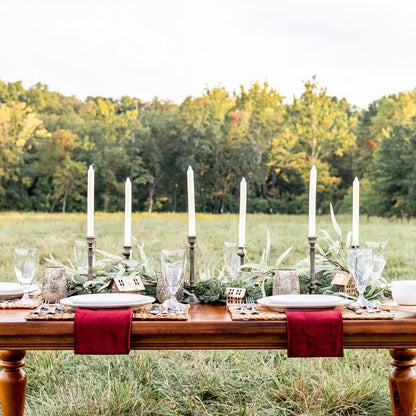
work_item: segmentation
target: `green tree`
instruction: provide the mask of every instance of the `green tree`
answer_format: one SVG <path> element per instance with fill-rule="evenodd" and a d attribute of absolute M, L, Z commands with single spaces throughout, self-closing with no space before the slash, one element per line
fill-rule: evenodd
<path fill-rule="evenodd" d="M 67 202 L 69 197 L 78 202 L 82 200 L 83 194 L 86 190 L 87 185 L 85 180 L 86 174 L 86 168 L 84 163 L 74 161 L 67 155 L 61 164 L 60 169 L 56 169 L 53 178 L 53 196 L 55 200 L 62 199 L 62 212 L 66 213 Z"/>
<path fill-rule="evenodd" d="M 232 124 L 231 112 L 235 105 L 234 100 L 224 88 L 207 89 L 203 96 L 193 99 L 189 97 L 181 104 L 178 116 L 178 135 L 182 142 L 181 172 L 185 175 L 187 165 L 192 165 L 195 172 L 195 182 L 197 198 L 197 209 L 205 211 L 211 211 L 216 213 L 223 212 L 230 203 L 234 203 L 232 195 L 236 191 L 238 180 L 244 172 L 240 165 L 245 162 L 243 158 L 236 159 L 236 155 L 241 155 L 239 148 L 240 144 L 229 134 Z"/>
<path fill-rule="evenodd" d="M 178 154 L 178 143 L 175 130 L 178 105 L 168 102 L 163 102 L 155 98 L 152 102 L 139 107 L 138 123 L 135 128 L 133 138 L 127 145 L 127 151 L 131 159 L 131 179 L 137 190 L 140 207 L 150 212 L 171 209 L 175 210 L 174 201 L 174 195 L 175 189 L 173 185 L 181 174 L 177 166 Z"/>
<path fill-rule="evenodd" d="M 97 209 L 105 211 L 112 211 L 122 209 L 123 205 L 123 199 L 122 197 L 124 190 L 123 184 L 126 178 L 126 169 L 129 165 L 128 156 L 125 151 L 125 145 L 127 141 L 131 139 L 131 123 L 134 123 L 137 117 L 137 110 L 122 112 L 117 114 L 118 105 L 116 101 L 99 97 L 88 97 L 86 105 L 86 110 L 82 132 L 80 134 L 84 142 L 89 148 L 84 161 L 88 164 L 94 164 L 96 168 Z"/>
<path fill-rule="evenodd" d="M 47 132 L 43 127 L 43 123 L 31 109 L 23 102 L 12 101 L 10 104 L 0 104 L 0 195 L 5 195 L 5 190 L 13 183 L 19 183 L 26 187 L 31 187 L 33 184 L 33 178 L 31 173 L 24 164 L 29 160 L 38 141 L 47 136 Z M 11 189 L 16 187 L 12 185 Z"/>
<path fill-rule="evenodd" d="M 273 141 L 270 159 L 270 163 L 273 167 L 275 176 L 274 181 L 278 193 L 284 197 L 289 198 L 297 197 L 304 198 L 309 180 L 309 170 L 314 163 L 318 170 L 318 193 L 320 197 L 320 205 L 322 209 L 328 209 L 329 203 L 335 199 L 338 187 L 342 178 L 336 174 L 338 170 L 333 167 L 333 161 L 342 157 L 354 148 L 356 136 L 353 131 L 357 118 L 350 106 L 344 99 L 339 100 L 334 97 L 328 96 L 325 88 L 319 88 L 314 79 L 305 83 L 305 90 L 299 98 L 295 98 L 293 104 L 288 104 L 282 128 Z"/>
<path fill-rule="evenodd" d="M 262 209 L 261 201 L 265 201 L 264 205 L 268 213 L 272 205 L 268 201 L 273 192 L 271 188 L 273 171 L 269 158 L 273 139 L 279 134 L 285 113 L 285 107 L 282 103 L 282 96 L 266 82 L 262 85 L 255 83 L 247 90 L 241 86 L 240 93 L 236 98 L 236 109 L 231 113 L 232 121 L 231 136 L 239 142 L 240 153 L 232 163 L 239 164 L 238 156 L 245 161 L 244 167 L 246 171 L 243 175 L 248 177 L 250 187 L 252 191 L 251 205 L 257 210 Z"/>
<path fill-rule="evenodd" d="M 79 172 L 83 171 L 85 183 L 85 163 L 73 160 L 77 149 L 81 147 L 80 139 L 69 130 L 61 129 L 52 133 L 40 143 L 37 149 L 35 160 L 33 164 L 34 172 L 37 178 L 36 203 L 37 207 L 48 207 L 52 213 L 59 199 L 63 198 L 63 211 L 66 211 L 67 201 L 69 194 L 73 201 L 82 202 L 81 193 L 85 190 L 85 186 L 79 183 L 80 177 Z M 81 209 L 81 205 L 79 204 L 73 208 Z M 67 177 L 68 185 L 64 184 Z"/>
<path fill-rule="evenodd" d="M 416 124 L 414 121 L 412 126 L 395 126 L 389 130 L 389 135 L 382 138 L 378 149 L 375 156 L 375 162 L 371 171 L 370 176 L 374 183 L 373 186 L 377 196 L 380 212 L 387 213 L 398 216 L 404 213 L 416 214 L 416 169 L 414 163 L 416 155 Z"/>

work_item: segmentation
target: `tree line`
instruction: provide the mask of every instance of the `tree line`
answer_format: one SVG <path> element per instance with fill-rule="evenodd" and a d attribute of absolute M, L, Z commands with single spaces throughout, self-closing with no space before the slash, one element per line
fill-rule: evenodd
<path fill-rule="evenodd" d="M 130 176 L 133 186 L 133 211 L 186 211 L 186 171 L 189 164 L 195 171 L 196 210 L 202 212 L 238 212 L 239 183 L 243 175 L 248 184 L 247 212 L 286 213 L 307 213 L 309 170 L 314 163 L 318 170 L 318 211 L 327 212 L 331 201 L 339 211 L 351 209 L 351 185 L 355 176 L 361 178 L 361 210 L 369 215 L 416 215 L 416 167 L 414 162 L 416 147 L 416 89 L 381 98 L 369 105 L 368 109 L 360 110 L 343 99 L 332 96 L 313 78 L 304 83 L 304 92 L 287 104 L 279 92 L 266 83 L 256 83 L 232 93 L 221 87 L 207 89 L 200 97 L 187 97 L 180 105 L 156 98 L 149 103 L 128 95 L 117 99 L 101 97 L 88 97 L 84 100 L 50 91 L 47 85 L 39 83 L 27 89 L 19 82 L 0 82 L 0 209 L 62 212 L 86 210 L 87 165 L 95 164 L 96 209 L 109 212 L 122 210 L 124 205 L 124 180 Z"/>

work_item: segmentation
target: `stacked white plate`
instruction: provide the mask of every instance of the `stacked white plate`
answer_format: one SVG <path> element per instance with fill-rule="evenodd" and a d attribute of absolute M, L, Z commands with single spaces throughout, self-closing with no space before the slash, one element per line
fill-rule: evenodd
<path fill-rule="evenodd" d="M 275 310 L 294 309 L 331 309 L 349 304 L 352 301 L 338 296 L 324 295 L 317 295 L 301 294 L 299 295 L 277 295 L 259 299 L 256 301 L 260 304 Z"/>
<path fill-rule="evenodd" d="M 102 309 L 119 308 L 123 308 L 141 306 L 155 302 L 155 297 L 135 294 L 109 293 L 104 293 L 102 294 L 94 294 L 78 295 L 62 299 L 60 300 L 61 304 L 75 308 L 79 307 L 82 308 L 97 308 Z"/>
<path fill-rule="evenodd" d="M 22 287 L 19 283 L 7 282 L 0 282 L 0 299 L 12 299 L 20 297 L 23 295 L 23 291 Z M 36 291 L 39 287 L 35 284 L 32 284 L 29 289 L 29 293 Z"/>

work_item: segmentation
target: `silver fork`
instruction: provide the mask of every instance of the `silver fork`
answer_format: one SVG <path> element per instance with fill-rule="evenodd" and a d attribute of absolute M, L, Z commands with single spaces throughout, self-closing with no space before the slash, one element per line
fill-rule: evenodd
<path fill-rule="evenodd" d="M 238 310 L 240 314 L 246 314 L 245 306 L 244 301 L 242 301 L 241 299 L 237 301 L 237 310 Z"/>
<path fill-rule="evenodd" d="M 379 300 L 375 300 L 372 305 L 373 307 L 374 309 L 375 307 L 375 312 L 381 312 L 381 302 Z"/>
<path fill-rule="evenodd" d="M 38 308 L 33 311 L 33 314 L 38 314 L 40 313 L 42 309 L 48 309 L 49 305 L 49 301 L 43 300 L 42 301 L 42 302 Z"/>
<path fill-rule="evenodd" d="M 53 307 L 46 312 L 48 314 L 55 314 L 57 310 L 60 311 L 63 309 L 62 305 L 61 305 L 59 300 L 57 301 L 56 301 Z"/>
<path fill-rule="evenodd" d="M 247 302 L 250 308 L 250 313 L 253 314 L 259 314 L 259 311 L 256 309 L 254 299 L 252 297 L 248 297 L 247 300 Z"/>
<path fill-rule="evenodd" d="M 372 305 L 371 305 L 370 301 L 369 301 L 366 299 L 364 299 L 366 311 L 369 313 L 375 313 L 375 310 L 372 309 Z"/>

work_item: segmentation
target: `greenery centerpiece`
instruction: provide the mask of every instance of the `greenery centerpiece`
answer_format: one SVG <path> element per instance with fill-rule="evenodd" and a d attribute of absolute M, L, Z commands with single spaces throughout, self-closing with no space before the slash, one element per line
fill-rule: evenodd
<path fill-rule="evenodd" d="M 316 246 L 317 252 L 315 258 L 315 269 L 318 287 L 318 293 L 325 294 L 334 294 L 351 297 L 344 293 L 334 292 L 331 282 L 336 273 L 340 273 L 349 275 L 348 262 L 348 250 L 351 246 L 351 231 L 348 232 L 346 238 L 344 238 L 335 216 L 332 204 L 330 204 L 330 213 L 332 225 L 335 232 L 335 237 L 332 237 L 328 231 L 324 230 L 320 230 L 322 234 L 318 240 Z M 385 279 L 381 278 L 380 279 L 371 281 L 366 290 L 365 295 L 366 299 L 375 299 L 388 297 L 390 294 L 390 290 Z M 309 256 L 298 262 L 295 267 L 300 277 L 309 278 Z M 308 282 L 303 279 L 304 283 L 300 290 L 306 292 L 305 284 Z"/>
<path fill-rule="evenodd" d="M 258 262 L 249 260 L 241 266 L 236 274 L 232 275 L 227 271 L 222 258 L 211 258 L 201 262 L 198 272 L 199 277 L 196 282 L 195 293 L 202 302 L 206 303 L 225 302 L 225 291 L 227 287 L 246 288 L 250 297 L 256 299 L 267 296 L 272 295 L 273 280 L 275 273 L 291 251 L 293 246 L 288 247 L 274 262 L 271 256 L 271 247 L 270 234 L 267 229 L 266 243 Z M 159 274 L 153 263 L 153 259 L 145 254 L 144 245 L 137 244 L 131 258 L 127 260 L 120 256 L 96 249 L 96 255 L 98 259 L 94 264 L 94 279 L 88 279 L 86 267 L 73 263 L 69 258 L 67 264 L 60 263 L 52 255 L 45 260 L 54 266 L 64 267 L 67 274 L 69 296 L 78 294 L 110 292 L 115 278 L 125 276 L 140 277 L 145 287 L 144 294 L 156 296 L 156 287 Z M 335 217 L 332 205 L 330 205 L 330 212 L 335 238 L 327 230 L 321 230 L 321 235 L 316 246 L 315 268 L 318 287 L 318 293 L 347 295 L 334 291 L 330 282 L 336 273 L 349 274 L 347 259 L 348 255 L 348 249 L 351 244 L 351 231 L 344 237 Z M 370 283 L 366 290 L 365 296 L 369 299 L 384 298 L 390 294 L 387 282 L 383 279 L 379 279 Z M 309 274 L 310 268 L 309 257 L 305 257 L 294 266 L 299 276 L 301 293 L 309 293 Z M 189 288 L 185 287 L 183 291 L 187 292 Z"/>
<path fill-rule="evenodd" d="M 93 279 L 88 278 L 86 266 L 75 264 L 67 258 L 67 264 L 59 262 L 50 254 L 46 261 L 55 267 L 63 267 L 67 273 L 68 289 L 68 296 L 82 294 L 111 292 L 114 279 L 123 276 L 135 276 L 140 277 L 145 287 L 145 294 L 155 296 L 157 282 L 159 274 L 154 267 L 152 258 L 146 255 L 143 245 L 137 244 L 137 250 L 133 250 L 133 257 L 127 260 L 117 255 L 102 250 L 96 249 L 95 254 L 100 257 L 94 264 Z M 264 297 L 271 294 L 274 273 L 292 249 L 292 245 L 275 261 L 271 261 L 270 250 L 270 235 L 267 230 L 266 246 L 263 250 L 261 257 L 258 263 L 250 261 L 241 266 L 236 276 L 231 276 L 226 270 L 225 266 L 221 265 L 222 259 L 209 260 L 202 263 L 199 269 L 199 280 L 196 284 L 195 292 L 199 299 L 205 303 L 225 302 L 225 291 L 226 287 L 246 288 L 250 296 L 257 298 Z"/>
<path fill-rule="evenodd" d="M 267 296 L 272 294 L 273 277 L 275 272 L 292 249 L 292 245 L 287 249 L 273 262 L 270 253 L 271 244 L 269 231 L 267 229 L 267 234 L 266 245 L 262 252 L 261 258 L 258 263 L 250 261 L 241 266 L 236 276 L 233 276 L 226 271 L 225 265 L 222 265 L 222 259 L 202 263 L 199 272 L 199 281 L 197 284 L 195 292 L 199 299 L 205 303 L 220 302 L 225 302 L 225 297 L 224 295 L 226 287 L 245 288 L 250 296 L 256 299 Z"/>
<path fill-rule="evenodd" d="M 68 264 L 58 262 L 50 253 L 50 258 L 45 258 L 46 261 L 56 267 L 63 267 L 67 272 L 68 292 L 69 296 L 81 294 L 94 293 L 104 293 L 111 292 L 113 283 L 115 278 L 125 276 L 129 276 L 140 277 L 145 287 L 145 293 L 151 295 L 155 295 L 158 274 L 155 270 L 152 263 L 152 259 L 147 256 L 144 250 L 143 245 L 137 244 L 137 250 L 132 251 L 137 255 L 127 260 L 119 256 L 99 249 L 95 249 L 96 255 L 101 256 L 99 260 L 95 261 L 93 271 L 94 279 L 89 279 L 87 273 L 87 267 L 82 265 L 75 264 L 68 258 Z"/>

